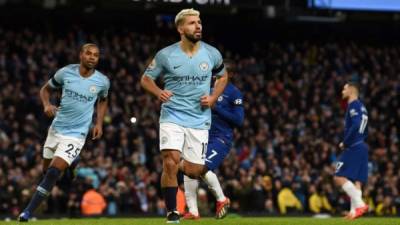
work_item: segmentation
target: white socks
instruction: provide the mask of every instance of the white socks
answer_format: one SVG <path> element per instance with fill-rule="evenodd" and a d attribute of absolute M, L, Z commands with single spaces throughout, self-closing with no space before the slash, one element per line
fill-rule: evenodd
<path fill-rule="evenodd" d="M 199 180 L 195 179 L 193 179 L 185 175 L 184 176 L 184 180 L 185 196 L 187 205 L 190 213 L 191 213 L 196 216 L 198 216 L 199 215 L 197 203 L 197 192 L 199 184 Z M 211 171 L 209 171 L 204 175 L 203 174 L 202 178 L 208 186 L 211 191 L 216 198 L 217 201 L 223 201 L 226 199 L 225 195 L 224 195 L 220 184 L 216 175 L 216 174 Z"/>
<path fill-rule="evenodd" d="M 188 176 L 184 175 L 184 180 L 185 196 L 187 205 L 190 213 L 191 213 L 196 216 L 198 216 L 199 215 L 197 203 L 197 191 L 199 184 L 199 180 L 190 178 Z"/>
<path fill-rule="evenodd" d="M 361 207 L 365 205 L 365 204 L 362 199 L 362 191 L 357 189 L 355 185 L 350 181 L 348 181 L 342 185 L 343 190 L 345 191 L 347 195 L 351 198 L 351 208 L 350 212 L 354 212 L 355 208 Z"/>
<path fill-rule="evenodd" d="M 223 193 L 221 186 L 216 175 L 216 174 L 211 171 L 209 171 L 204 175 L 203 174 L 202 178 L 207 184 L 209 188 L 216 198 L 217 201 L 224 201 L 226 197 L 225 196 Z"/>

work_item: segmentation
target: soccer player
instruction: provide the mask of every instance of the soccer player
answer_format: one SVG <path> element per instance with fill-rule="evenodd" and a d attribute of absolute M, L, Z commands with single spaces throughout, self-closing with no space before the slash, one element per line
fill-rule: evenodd
<path fill-rule="evenodd" d="M 164 195 L 167 212 L 167 223 L 179 223 L 179 215 L 176 210 L 177 178 L 178 169 L 190 177 L 197 178 L 204 172 L 205 157 L 208 140 L 208 133 L 211 123 L 211 108 L 223 91 L 228 81 L 221 54 L 217 49 L 201 41 L 202 35 L 202 25 L 199 11 L 192 9 L 184 9 L 175 16 L 175 24 L 182 40 L 159 51 L 146 70 L 141 79 L 142 87 L 163 102 L 160 115 L 160 146 L 163 162 L 163 171 L 161 177 L 161 185 Z M 154 80 L 158 78 L 162 73 L 165 85 L 164 89 L 159 88 Z M 217 76 L 213 91 L 210 95 L 210 86 L 212 73 Z M 180 164 L 181 153 L 183 158 Z"/>
<path fill-rule="evenodd" d="M 229 152 L 233 141 L 233 128 L 241 126 L 244 119 L 243 98 L 241 92 L 231 83 L 229 82 L 222 95 L 219 97 L 217 102 L 212 109 L 212 121 L 211 128 L 209 132 L 209 141 L 205 162 L 207 172 L 200 178 L 205 181 L 216 198 L 216 219 L 223 219 L 227 214 L 230 203 L 229 198 L 225 197 L 217 177 L 213 170 L 219 167 L 222 162 Z M 199 180 L 184 175 L 185 196 L 189 212 L 184 215 L 184 219 L 199 219 L 200 217 L 197 205 L 197 189 L 199 185 Z M 224 63 L 230 80 L 231 79 L 233 63 L 225 61 Z"/>
<path fill-rule="evenodd" d="M 339 157 L 336 166 L 336 171 L 334 179 L 336 184 L 341 187 L 350 198 L 351 200 L 351 208 L 346 218 L 351 219 L 358 218 L 368 211 L 368 205 L 365 204 L 362 199 L 362 192 L 361 188 L 362 184 L 367 182 L 368 174 L 368 147 L 364 141 L 367 136 L 368 131 L 367 127 L 368 119 L 367 111 L 364 105 L 359 99 L 359 87 L 356 82 L 350 81 L 345 84 L 342 93 L 343 98 L 347 100 L 348 104 L 345 121 L 344 140 L 338 145 L 343 151 Z"/>
<path fill-rule="evenodd" d="M 23 211 L 18 218 L 20 222 L 27 222 L 41 202 L 45 200 L 60 176 L 71 164 L 78 156 L 84 144 L 92 119 L 95 104 L 98 98 L 97 109 L 97 116 L 96 123 L 92 130 L 93 134 L 92 139 L 99 139 L 102 135 L 102 129 L 103 121 L 107 108 L 107 97 L 110 84 L 109 79 L 104 75 L 95 69 L 99 59 L 99 47 L 95 44 L 89 43 L 82 46 L 80 53 L 80 64 L 73 64 L 65 66 L 56 72 L 54 76 L 40 89 L 40 97 L 44 107 L 45 114 L 50 117 L 55 117 L 49 129 L 47 138 L 44 145 L 43 154 L 44 161 L 43 166 L 45 174 L 28 205 Z M 61 89 L 62 93 L 61 102 L 58 108 L 50 102 L 51 89 Z"/>

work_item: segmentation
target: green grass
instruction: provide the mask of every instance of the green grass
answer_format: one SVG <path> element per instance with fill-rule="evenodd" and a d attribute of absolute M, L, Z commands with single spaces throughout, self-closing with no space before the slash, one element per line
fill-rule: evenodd
<path fill-rule="evenodd" d="M 194 225 L 211 225 L 215 224 L 222 225 L 339 225 L 343 224 L 356 225 L 400 225 L 400 218 L 362 218 L 352 221 L 347 221 L 341 218 L 318 219 L 312 218 L 301 218 L 289 217 L 285 218 L 269 217 L 229 217 L 222 220 L 217 220 L 213 218 L 203 218 L 197 221 L 191 221 L 181 220 L 180 224 L 185 225 L 193 224 Z M 39 220 L 26 223 L 22 223 L 22 224 L 41 225 L 153 225 L 166 224 L 164 218 L 142 218 L 120 219 L 98 218 L 96 219 L 69 219 L 47 220 Z M 7 222 L 1 221 L 0 225 L 9 225 L 20 224 L 15 221 Z"/>

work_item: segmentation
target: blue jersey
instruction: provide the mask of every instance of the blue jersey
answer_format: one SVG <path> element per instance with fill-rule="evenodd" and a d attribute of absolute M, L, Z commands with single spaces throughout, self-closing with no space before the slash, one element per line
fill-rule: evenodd
<path fill-rule="evenodd" d="M 211 124 L 211 109 L 202 107 L 200 103 L 201 96 L 209 95 L 211 78 L 212 74 L 216 74 L 217 76 L 221 76 L 225 73 L 222 57 L 219 51 L 215 48 L 203 42 L 200 42 L 200 47 L 197 53 L 191 57 L 183 52 L 179 42 L 162 49 L 158 52 L 152 62 L 145 71 L 145 75 L 153 79 L 157 79 L 161 75 L 163 75 L 165 89 L 170 91 L 174 94 L 168 101 L 162 104 L 160 116 L 160 123 L 165 122 L 174 123 L 184 127 L 199 129 L 209 129 Z"/>
<path fill-rule="evenodd" d="M 242 125 L 244 119 L 243 98 L 241 92 L 232 84 L 229 82 L 221 96 L 220 95 L 216 104 L 212 110 L 212 123 L 211 128 L 209 132 L 209 139 L 216 137 L 222 138 L 225 141 L 230 144 L 233 140 L 233 128 L 238 127 Z"/>
<path fill-rule="evenodd" d="M 239 90 L 232 84 L 228 83 L 222 95 L 218 99 L 217 103 L 212 110 L 212 123 L 211 128 L 209 132 L 209 137 L 208 150 L 207 148 L 205 163 L 208 169 L 211 170 L 218 168 L 224 159 L 228 154 L 230 150 L 233 139 L 233 128 L 237 127 L 242 125 L 244 118 L 243 97 Z"/>
<path fill-rule="evenodd" d="M 367 136 L 368 132 L 367 124 L 368 122 L 368 115 L 366 109 L 360 100 L 356 100 L 351 102 L 348 106 L 346 113 L 345 122 L 344 136 L 343 143 L 346 148 L 348 148 L 356 145 L 362 143 Z"/>
<path fill-rule="evenodd" d="M 51 126 L 57 132 L 63 135 L 80 138 L 85 138 L 91 125 L 94 108 L 95 103 L 98 97 L 105 98 L 107 97 L 110 84 L 109 79 L 104 75 L 98 71 L 95 71 L 91 76 L 86 78 L 81 76 L 79 70 L 79 64 L 73 64 L 66 66 L 57 71 L 53 78 L 48 81 L 49 85 L 54 88 L 62 88 L 62 95 L 59 108 Z"/>

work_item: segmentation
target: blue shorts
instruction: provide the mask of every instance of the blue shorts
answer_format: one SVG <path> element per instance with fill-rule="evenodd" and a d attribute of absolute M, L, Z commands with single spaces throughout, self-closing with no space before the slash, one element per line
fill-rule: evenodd
<path fill-rule="evenodd" d="M 230 144 L 229 146 L 223 139 L 216 137 L 211 137 L 208 143 L 208 146 L 206 155 L 205 164 L 209 170 L 213 170 L 219 167 L 222 162 L 229 152 L 230 148 Z"/>
<path fill-rule="evenodd" d="M 365 143 L 361 143 L 357 145 L 346 149 L 342 153 L 338 158 L 336 165 L 336 170 L 335 175 L 338 176 L 345 177 L 352 181 L 359 181 L 366 184 L 368 177 L 368 148 Z"/>

